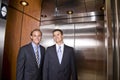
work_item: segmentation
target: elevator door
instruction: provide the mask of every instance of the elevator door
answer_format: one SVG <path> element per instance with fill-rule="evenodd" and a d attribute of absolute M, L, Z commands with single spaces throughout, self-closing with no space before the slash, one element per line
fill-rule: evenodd
<path fill-rule="evenodd" d="M 75 31 L 74 31 L 75 36 L 74 40 L 75 38 L 75 48 L 77 63 L 78 74 L 79 80 L 106 80 L 106 60 L 105 47 L 104 38 L 105 40 L 104 35 L 104 27 L 102 23 L 103 22 L 86 22 L 88 23 L 83 23 L 75 24 Z"/>
<path fill-rule="evenodd" d="M 60 25 L 50 24 L 52 25 L 48 25 L 40 26 L 40 28 L 43 34 L 41 44 L 45 47 L 46 47 L 50 46 L 54 44 L 54 42 L 53 38 L 52 33 L 53 30 L 59 28 L 57 29 L 62 29 L 62 30 L 64 34 L 64 43 L 72 47 L 74 47 L 75 46 L 74 41 L 74 36 L 75 38 L 74 33 L 74 24 Z"/>
<path fill-rule="evenodd" d="M 40 26 L 40 28 L 43 33 L 42 41 L 41 44 L 47 48 L 49 46 L 53 45 L 54 43 L 52 36 L 52 31 L 57 28 L 62 29 L 64 34 L 64 43 L 69 46 L 74 47 L 75 51 L 76 63 L 77 66 L 78 80 L 106 80 L 106 56 L 105 52 L 104 33 L 104 27 L 102 23 L 100 22 L 87 22 L 87 23 L 69 24 L 55 25 L 55 24 Z"/>

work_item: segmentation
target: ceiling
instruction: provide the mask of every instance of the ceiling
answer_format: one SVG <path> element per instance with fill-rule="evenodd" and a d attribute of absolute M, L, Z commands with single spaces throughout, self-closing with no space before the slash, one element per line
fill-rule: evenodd
<path fill-rule="evenodd" d="M 91 16 L 90 12 L 91 14 L 91 12 L 93 13 L 94 11 L 94 15 L 104 15 L 104 11 L 101 9 L 104 5 L 104 0 L 43 0 L 42 3 L 42 9 L 41 18 L 41 22 L 50 21 L 64 19 L 72 18 L 71 19 L 80 17 Z M 67 14 L 67 11 L 73 11 L 73 14 Z"/>

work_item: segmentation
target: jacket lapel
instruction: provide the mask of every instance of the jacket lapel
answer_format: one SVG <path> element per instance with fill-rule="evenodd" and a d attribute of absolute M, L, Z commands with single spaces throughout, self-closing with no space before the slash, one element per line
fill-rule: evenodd
<path fill-rule="evenodd" d="M 53 48 L 53 55 L 55 60 L 58 65 L 60 65 L 59 62 L 56 49 L 56 45 L 54 45 Z"/>
<path fill-rule="evenodd" d="M 32 58 L 36 65 L 37 66 L 36 56 L 35 55 L 34 50 L 31 43 L 29 45 L 29 51 Z"/>
<path fill-rule="evenodd" d="M 66 55 L 66 46 L 64 44 L 63 54 L 61 64 L 62 66 L 64 64 Z"/>
<path fill-rule="evenodd" d="M 56 60 L 59 65 L 63 65 L 65 61 L 66 56 L 67 54 L 66 45 L 64 45 L 63 54 L 61 64 L 59 62 L 58 56 L 57 55 L 56 46 L 54 46 L 54 51 Z"/>
<path fill-rule="evenodd" d="M 42 63 L 44 52 L 41 45 L 40 46 L 40 51 L 41 55 L 40 66 Z"/>

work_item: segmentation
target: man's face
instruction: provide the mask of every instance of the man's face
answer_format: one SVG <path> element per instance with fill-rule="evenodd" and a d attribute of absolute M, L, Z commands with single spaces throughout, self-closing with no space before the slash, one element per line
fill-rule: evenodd
<path fill-rule="evenodd" d="M 32 34 L 31 38 L 32 40 L 35 44 L 39 44 L 41 40 L 42 36 L 42 34 L 38 31 L 34 31 Z"/>
<path fill-rule="evenodd" d="M 59 32 L 61 31 L 55 31 L 53 34 L 53 38 L 56 43 L 62 43 L 63 41 L 63 35 Z"/>

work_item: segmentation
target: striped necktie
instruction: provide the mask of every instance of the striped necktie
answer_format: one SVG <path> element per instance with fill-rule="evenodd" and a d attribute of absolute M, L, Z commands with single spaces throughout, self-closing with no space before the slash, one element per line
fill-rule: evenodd
<path fill-rule="evenodd" d="M 39 68 L 39 62 L 40 58 L 39 60 L 39 55 L 38 46 L 36 49 L 36 54 L 35 52 L 36 56 L 36 61 Z"/>

